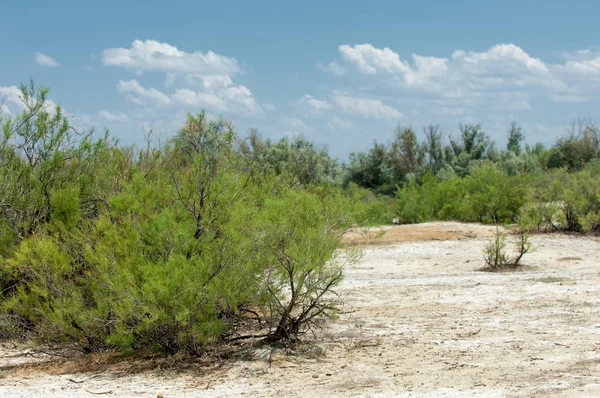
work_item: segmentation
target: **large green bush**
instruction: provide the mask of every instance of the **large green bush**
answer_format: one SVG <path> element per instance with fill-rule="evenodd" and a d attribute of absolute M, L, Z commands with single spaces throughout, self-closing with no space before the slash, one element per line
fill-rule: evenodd
<path fill-rule="evenodd" d="M 86 352 L 110 348 L 125 350 L 148 348 L 171 352 L 200 350 L 208 343 L 247 334 L 263 335 L 270 340 L 293 339 L 335 312 L 336 307 L 331 295 L 342 276 L 336 250 L 342 233 L 352 224 L 353 203 L 335 187 L 290 183 L 290 174 L 268 168 L 239 149 L 239 140 L 230 124 L 208 119 L 204 113 L 189 116 L 185 125 L 165 148 L 138 150 L 115 147 L 106 137 L 94 142 L 89 134 L 76 140 L 59 108 L 51 111 L 44 107 L 47 90 L 36 92 L 32 87 L 22 90 L 31 105 L 23 114 L 5 123 L 2 150 L 0 221 L 2 248 L 0 319 L 9 319 L 33 332 L 41 341 L 72 346 Z M 39 143 L 32 149 L 29 143 Z"/>

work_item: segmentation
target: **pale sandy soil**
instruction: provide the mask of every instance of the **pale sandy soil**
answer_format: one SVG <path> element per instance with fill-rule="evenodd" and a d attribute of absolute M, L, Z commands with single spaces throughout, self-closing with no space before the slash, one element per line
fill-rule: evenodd
<path fill-rule="evenodd" d="M 481 248 L 494 231 L 491 227 L 453 223 L 432 223 L 423 225 L 386 228 L 386 234 L 374 244 L 374 231 L 356 230 L 347 239 L 366 243 L 364 256 L 358 264 L 348 267 L 345 281 L 340 290 L 345 301 L 343 314 L 295 352 L 274 351 L 269 368 L 269 349 L 255 349 L 249 354 L 253 359 L 230 360 L 221 365 L 163 369 L 158 365 L 150 370 L 134 371 L 134 366 L 80 366 L 88 372 L 76 372 L 78 366 L 61 364 L 39 368 L 23 366 L 10 367 L 16 363 L 38 362 L 43 359 L 22 355 L 18 348 L 0 347 L 0 397 L 91 397 L 96 395 L 126 397 L 270 397 L 274 396 L 335 397 L 600 397 L 600 242 L 598 238 L 549 234 L 532 236 L 536 251 L 523 258 L 527 267 L 521 272 L 491 273 L 478 271 L 483 265 Z"/>

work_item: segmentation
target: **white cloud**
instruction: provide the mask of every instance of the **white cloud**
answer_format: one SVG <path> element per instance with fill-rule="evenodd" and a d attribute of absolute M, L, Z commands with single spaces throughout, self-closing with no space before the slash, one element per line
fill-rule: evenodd
<path fill-rule="evenodd" d="M 231 77 L 227 75 L 208 75 L 206 76 L 200 76 L 198 77 L 201 81 L 205 89 L 211 89 L 213 90 L 232 86 L 233 84 Z"/>
<path fill-rule="evenodd" d="M 205 107 L 213 109 L 223 109 L 224 105 L 223 101 L 218 97 L 213 94 L 208 93 L 198 92 L 188 89 L 179 89 L 175 91 L 172 97 L 174 101 L 186 105 L 200 108 Z"/>
<path fill-rule="evenodd" d="M 440 91 L 440 85 L 433 79 L 446 77 L 449 70 L 449 59 L 430 56 L 412 55 L 414 67 L 407 62 L 402 60 L 398 54 L 388 48 L 380 49 L 368 44 L 360 44 L 355 46 L 343 45 L 339 46 L 339 52 L 343 60 L 363 75 L 370 75 L 378 78 L 385 82 L 384 84 L 403 88 L 416 87 L 431 91 Z"/>
<path fill-rule="evenodd" d="M 532 57 L 519 47 L 513 44 L 500 44 L 492 47 L 488 50 L 483 52 L 467 52 L 460 50 L 455 51 L 452 55 L 452 61 L 460 64 L 464 70 L 468 70 L 475 74 L 481 73 L 488 74 L 491 68 L 499 72 L 508 72 L 519 68 L 524 67 L 537 74 L 549 75 L 549 69 L 541 60 Z"/>
<path fill-rule="evenodd" d="M 233 86 L 227 87 L 220 90 L 216 91 L 219 96 L 223 97 L 231 103 L 237 105 L 241 105 L 241 111 L 247 111 L 251 114 L 258 115 L 256 114 L 262 113 L 262 108 L 258 104 L 255 99 L 252 93 L 246 86 L 240 85 L 235 85 Z"/>
<path fill-rule="evenodd" d="M 600 76 L 600 56 L 597 56 L 589 59 L 577 60 L 573 60 L 566 62 L 565 69 L 573 73 L 592 76 Z"/>
<path fill-rule="evenodd" d="M 98 116 L 107 121 L 112 122 L 125 122 L 129 121 L 129 117 L 124 113 L 117 113 L 119 114 L 108 112 L 110 111 L 102 110 L 98 112 Z"/>
<path fill-rule="evenodd" d="M 334 62 L 331 62 L 330 64 L 324 65 L 320 63 L 316 65 L 318 68 L 325 72 L 331 73 L 337 76 L 343 76 L 347 73 L 346 69 Z"/>
<path fill-rule="evenodd" d="M 370 44 L 360 44 L 353 47 L 348 45 L 343 45 L 339 46 L 339 50 L 340 54 L 345 61 L 355 66 L 361 73 L 374 75 L 382 72 L 390 74 L 394 74 L 399 73 L 403 74 L 410 71 L 410 66 L 406 63 L 400 60 L 399 55 L 388 48 L 380 49 L 375 47 Z"/>
<path fill-rule="evenodd" d="M 55 59 L 40 52 L 36 52 L 38 53 L 35 53 L 35 59 L 38 64 L 42 66 L 51 67 L 57 67 L 61 64 Z"/>
<path fill-rule="evenodd" d="M 503 44 L 495 46 L 484 52 L 467 52 L 460 50 L 455 51 L 450 58 L 444 58 L 412 54 L 413 65 L 401 59 L 400 55 L 388 48 L 380 49 L 368 44 L 362 44 L 353 46 L 343 45 L 338 48 L 343 60 L 363 75 L 371 75 L 379 77 L 387 84 L 391 83 L 402 89 L 413 89 L 436 92 L 449 91 L 455 93 L 467 90 L 480 90 L 502 85 L 523 86 L 532 84 L 545 85 L 555 85 L 558 83 L 552 78 L 549 68 L 540 60 L 530 56 L 520 48 L 511 44 Z"/>
<path fill-rule="evenodd" d="M 405 116 L 401 112 L 377 99 L 354 97 L 340 92 L 334 91 L 331 96 L 332 101 L 336 104 L 339 109 L 347 114 L 360 116 L 365 119 L 401 119 Z"/>
<path fill-rule="evenodd" d="M 145 88 L 135 79 L 127 81 L 120 80 L 117 85 L 117 91 L 127 95 L 129 100 L 139 105 L 147 106 L 151 105 L 161 107 L 167 107 L 176 104 L 197 108 L 206 108 L 217 112 L 234 111 L 244 114 L 256 116 L 264 112 L 253 96 L 249 89 L 242 85 L 233 85 L 229 79 L 213 79 L 213 77 L 202 80 L 204 85 L 203 90 L 197 90 L 186 88 L 177 89 L 170 95 L 153 88 Z"/>
<path fill-rule="evenodd" d="M 514 44 L 498 44 L 484 51 L 472 51 L 456 50 L 448 57 L 429 56 L 413 54 L 406 60 L 389 48 L 379 48 L 368 44 L 342 45 L 338 48 L 340 59 L 330 63 L 346 70 L 345 76 L 350 84 L 346 92 L 359 88 L 361 97 L 378 98 L 395 96 L 410 103 L 437 107 L 437 112 L 452 116 L 458 116 L 458 110 L 477 114 L 477 110 L 507 110 L 520 111 L 533 109 L 532 100 L 541 99 L 565 103 L 586 102 L 600 98 L 600 51 L 585 50 L 562 55 L 566 60 L 561 63 L 547 63 L 533 56 Z M 381 116 L 395 112 L 369 112 L 362 106 L 363 113 Z"/>
<path fill-rule="evenodd" d="M 122 93 L 127 94 L 129 99 L 133 102 L 140 105 L 154 104 L 160 106 L 167 106 L 171 104 L 171 99 L 165 94 L 153 88 L 148 89 L 141 86 L 137 80 L 131 79 L 133 80 L 126 81 L 120 80 L 117 85 L 117 90 Z"/>
<path fill-rule="evenodd" d="M 333 91 L 330 95 L 330 99 L 319 99 L 307 94 L 300 98 L 297 102 L 299 109 L 304 112 L 307 117 L 318 117 L 327 116 L 331 117 L 335 113 L 343 113 L 352 116 L 367 119 L 402 119 L 404 116 L 401 112 L 377 99 L 357 97 L 338 91 Z"/>
<path fill-rule="evenodd" d="M 150 102 L 163 106 L 176 103 L 191 107 L 201 107 L 214 112 L 232 112 L 250 116 L 263 116 L 266 110 L 258 102 L 249 88 L 243 85 L 234 83 L 232 76 L 244 73 L 236 58 L 220 55 L 211 51 L 187 53 L 170 44 L 151 40 L 135 40 L 130 48 L 112 48 L 103 51 L 102 58 L 104 65 L 122 67 L 141 75 L 148 70 L 165 73 L 165 88 L 174 88 L 170 95 L 154 89 L 145 89 L 135 80 L 119 83 L 118 88 L 120 92 L 128 94 L 130 100 L 144 106 Z"/>
<path fill-rule="evenodd" d="M 422 56 L 414 54 L 412 56 L 416 67 L 414 71 L 412 70 L 406 74 L 405 78 L 407 86 L 418 86 L 427 87 L 435 90 L 440 88 L 440 84 L 432 82 L 436 78 L 443 78 L 447 76 L 449 68 L 449 60 L 442 58 L 427 56 Z"/>
<path fill-rule="evenodd" d="M 243 114 L 257 116 L 261 115 L 265 112 L 258 103 L 252 93 L 246 86 L 234 84 L 229 76 L 225 75 L 215 75 L 201 76 L 193 75 L 186 78 L 189 83 L 200 83 L 200 90 L 194 90 L 186 88 L 176 90 L 172 97 L 174 101 L 193 106 L 202 107 L 206 107 L 219 112 L 230 111 L 235 111 Z"/>
<path fill-rule="evenodd" d="M 180 50 L 176 47 L 169 44 L 152 40 L 135 40 L 130 48 L 117 48 L 105 49 L 102 54 L 102 61 L 105 66 L 118 66 L 138 72 L 153 71 L 188 75 L 193 74 L 209 75 L 214 74 L 225 74 L 229 75 L 241 73 L 242 69 L 235 58 L 220 55 L 210 51 L 205 53 L 199 52 L 190 53 Z"/>
<path fill-rule="evenodd" d="M 310 110 L 318 112 L 329 111 L 333 109 L 333 106 L 325 100 L 320 100 L 310 95 L 304 95 L 299 101 L 299 105 L 306 105 Z"/>

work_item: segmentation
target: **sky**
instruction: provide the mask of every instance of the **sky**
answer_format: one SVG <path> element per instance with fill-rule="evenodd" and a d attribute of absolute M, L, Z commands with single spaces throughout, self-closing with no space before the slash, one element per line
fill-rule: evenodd
<path fill-rule="evenodd" d="M 50 99 L 64 108 L 74 124 L 103 132 L 106 127 L 124 144 L 143 145 L 146 133 L 163 140 L 175 134 L 189 112 L 205 110 L 209 115 L 232 120 L 242 136 L 252 127 L 270 139 L 302 135 L 345 161 L 351 152 L 368 150 L 374 142 L 389 142 L 397 126 L 412 126 L 420 136 L 425 124 L 439 124 L 447 137 L 458 134 L 458 123 L 481 123 L 485 131 L 501 145 L 505 144 L 508 127 L 513 120 L 522 125 L 527 142 L 553 144 L 578 117 L 597 121 L 600 102 L 600 4 L 597 0 L 443 1 L 224 1 L 66 1 L 5 0 L 0 8 L 0 112 L 15 114 L 21 111 L 17 86 L 33 77 L 37 85 L 51 86 Z"/>

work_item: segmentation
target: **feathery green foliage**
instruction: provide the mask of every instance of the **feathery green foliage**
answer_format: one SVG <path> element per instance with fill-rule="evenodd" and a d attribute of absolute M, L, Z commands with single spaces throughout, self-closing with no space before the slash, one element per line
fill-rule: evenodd
<path fill-rule="evenodd" d="M 281 160 L 301 166 L 274 168 L 240 150 L 240 142 L 230 122 L 209 119 L 205 113 L 189 115 L 186 123 L 164 148 L 139 150 L 114 146 L 107 137 L 92 141 L 93 132 L 82 135 L 73 130 L 59 108 L 47 109 L 47 89 L 35 90 L 33 86 L 23 88 L 23 101 L 27 105 L 23 114 L 4 122 L 0 176 L 2 191 L 0 217 L 2 249 L 0 316 L 26 326 L 42 341 L 69 345 L 86 352 L 112 348 L 127 350 L 146 348 L 170 352 L 199 352 L 209 343 L 249 333 L 266 336 L 269 340 L 294 339 L 337 311 L 332 291 L 341 280 L 343 263 L 336 258 L 341 235 L 351 224 L 355 204 L 337 189 L 326 186 L 300 164 L 310 165 L 315 156 L 327 159 L 304 143 L 289 149 L 294 158 Z"/>

